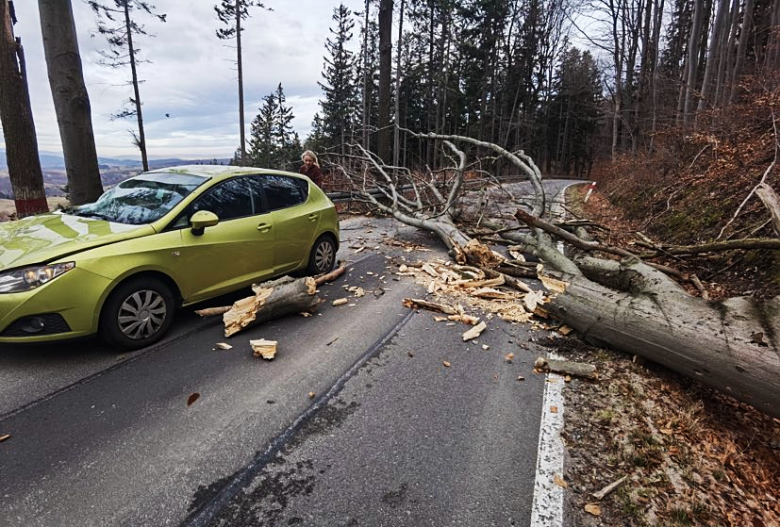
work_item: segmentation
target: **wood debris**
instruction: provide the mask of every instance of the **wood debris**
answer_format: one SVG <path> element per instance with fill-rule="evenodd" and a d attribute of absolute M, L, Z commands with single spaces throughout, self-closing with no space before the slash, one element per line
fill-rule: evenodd
<path fill-rule="evenodd" d="M 471 325 L 477 325 L 480 321 L 478 317 L 476 317 L 462 313 L 458 313 L 460 314 L 452 315 L 446 317 L 447 320 L 461 322 Z"/>
<path fill-rule="evenodd" d="M 341 263 L 338 267 L 331 272 L 319 275 L 314 278 L 317 285 L 332 281 L 344 274 L 346 270 L 346 263 Z"/>
<path fill-rule="evenodd" d="M 544 301 L 544 293 L 540 291 L 535 291 L 527 294 L 523 298 L 523 303 L 528 313 L 533 313 L 538 305 Z"/>
<path fill-rule="evenodd" d="M 593 493 L 592 492 L 592 496 L 598 500 L 601 500 L 618 487 L 622 483 L 627 480 L 628 476 L 624 476 L 619 479 L 601 489 L 600 491 Z"/>
<path fill-rule="evenodd" d="M 598 376 L 596 366 L 590 364 L 584 363 L 561 360 L 546 359 L 542 357 L 538 357 L 534 364 L 535 369 L 541 372 L 549 372 L 592 379 L 596 379 Z"/>
<path fill-rule="evenodd" d="M 253 351 L 253 355 L 256 357 L 261 357 L 267 360 L 272 360 L 275 356 L 277 352 L 277 347 L 278 341 L 262 339 L 254 339 L 249 341 Z"/>
<path fill-rule="evenodd" d="M 440 303 L 431 302 L 420 299 L 413 299 L 407 298 L 403 300 L 403 306 L 410 308 L 420 308 L 453 315 L 459 314 L 459 311 L 455 308 L 449 305 Z"/>
<path fill-rule="evenodd" d="M 485 322 L 481 322 L 481 323 L 462 334 L 462 340 L 465 342 L 472 339 L 476 338 L 485 330 L 487 326 Z"/>
<path fill-rule="evenodd" d="M 252 325 L 285 315 L 305 311 L 314 311 L 321 301 L 316 295 L 316 281 L 311 277 L 295 279 L 286 276 L 277 280 L 267 282 L 251 287 L 256 295 L 236 301 L 223 316 L 223 320 L 225 327 L 225 336 L 228 337 Z"/>
<path fill-rule="evenodd" d="M 348 299 L 346 298 L 341 298 L 332 301 L 332 306 L 339 306 L 344 305 L 348 303 Z"/>
<path fill-rule="evenodd" d="M 215 344 L 215 349 L 228 350 L 232 349 L 234 347 L 231 345 L 223 342 L 219 342 Z"/>

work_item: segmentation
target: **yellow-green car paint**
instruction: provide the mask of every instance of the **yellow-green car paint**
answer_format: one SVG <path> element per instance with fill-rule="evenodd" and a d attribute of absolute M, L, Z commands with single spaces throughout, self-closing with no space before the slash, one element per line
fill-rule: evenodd
<path fill-rule="evenodd" d="M 219 182 L 244 175 L 279 175 L 301 179 L 306 177 L 291 173 L 246 167 L 188 166 L 153 171 L 154 174 L 185 174 L 208 177 L 205 182 L 161 218 L 149 224 L 131 225 L 57 213 L 44 214 L 12 222 L 0 223 L 0 276 L 7 271 L 40 264 L 76 263 L 73 269 L 33 289 L 16 293 L 0 293 L 0 343 L 44 342 L 87 336 L 98 332 L 101 310 L 112 291 L 129 279 L 144 274 L 154 275 L 168 283 L 178 299 L 178 305 L 188 305 L 246 287 L 256 282 L 307 268 L 313 244 L 323 235 L 331 236 L 338 245 L 339 229 L 337 212 L 327 196 L 313 183 L 308 182 L 308 198 L 304 203 L 283 209 L 221 222 L 205 228 L 200 235 L 190 227 L 170 228 L 171 221 L 187 209 L 190 203 Z M 4 336 L 3 332 L 16 321 L 27 317 L 54 313 L 62 315 L 71 331 L 64 333 L 23 336 Z"/>

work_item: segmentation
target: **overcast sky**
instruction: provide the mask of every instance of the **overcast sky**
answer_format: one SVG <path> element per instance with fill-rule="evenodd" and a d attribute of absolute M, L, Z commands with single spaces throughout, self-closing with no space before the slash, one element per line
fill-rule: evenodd
<path fill-rule="evenodd" d="M 139 13 L 137 19 L 153 37 L 133 38 L 142 59 L 152 62 L 139 64 L 139 77 L 145 81 L 140 85 L 149 158 L 169 157 L 196 158 L 230 157 L 239 145 L 236 57 L 235 42 L 216 39 L 215 30 L 220 26 L 213 9 L 218 0 L 152 0 L 157 12 L 168 14 L 166 24 Z M 295 117 L 293 125 L 303 141 L 308 133 L 322 93 L 319 85 L 333 11 L 341 2 L 353 11 L 362 9 L 364 0 L 264 0 L 273 11 L 253 9 L 242 36 L 246 125 L 247 136 L 263 97 L 274 91 L 280 82 Z M 128 131 L 136 128 L 134 120 L 111 120 L 111 115 L 120 110 L 131 95 L 129 67 L 117 70 L 100 65 L 97 49 L 107 49 L 105 38 L 95 35 L 96 17 L 83 0 L 72 0 L 86 85 L 89 91 L 98 156 L 140 156 Z M 40 151 L 62 151 L 43 53 L 37 2 L 33 0 L 14 0 L 18 22 L 13 30 L 24 46 L 32 107 Z M 352 41 L 357 43 L 359 30 L 356 23 Z"/>

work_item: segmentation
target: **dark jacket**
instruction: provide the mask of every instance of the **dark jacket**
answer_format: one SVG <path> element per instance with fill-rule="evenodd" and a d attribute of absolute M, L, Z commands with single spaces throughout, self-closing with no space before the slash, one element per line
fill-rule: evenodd
<path fill-rule="evenodd" d="M 322 188 L 323 179 L 321 170 L 317 165 L 313 165 L 307 170 L 307 165 L 302 165 L 299 170 L 300 173 L 305 175 L 311 179 L 318 187 Z"/>

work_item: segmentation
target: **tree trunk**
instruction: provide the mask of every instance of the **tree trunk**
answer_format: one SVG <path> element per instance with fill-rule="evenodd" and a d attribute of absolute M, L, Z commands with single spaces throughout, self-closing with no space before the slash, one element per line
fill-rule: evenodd
<path fill-rule="evenodd" d="M 704 111 L 708 102 L 712 102 L 710 98 L 712 91 L 713 75 L 717 69 L 718 63 L 722 58 L 719 53 L 719 45 L 723 29 L 725 14 L 728 9 L 729 0 L 719 0 L 713 31 L 711 35 L 707 57 L 702 89 L 701 97 L 698 104 L 697 111 L 700 112 Z"/>
<path fill-rule="evenodd" d="M 125 24 L 127 35 L 127 41 L 134 94 L 134 103 L 136 110 L 138 129 L 137 147 L 138 145 L 141 154 L 143 171 L 148 171 L 149 167 L 146 146 L 145 135 L 143 123 L 142 106 L 140 96 L 139 83 L 137 73 L 135 57 L 135 51 L 132 38 L 133 31 L 132 30 L 129 9 L 129 2 L 125 0 L 124 5 Z"/>
<path fill-rule="evenodd" d="M 88 94 L 84 81 L 74 19 L 70 0 L 38 0 L 46 64 L 61 138 L 68 181 L 68 189 L 69 201 L 73 206 L 96 201 L 103 191 L 91 119 L 91 108 Z"/>
<path fill-rule="evenodd" d="M 389 163 L 392 158 L 391 140 L 392 136 L 390 128 L 391 84 L 392 18 L 393 0 L 380 0 L 379 15 L 379 57 L 378 118 L 378 153 L 383 163 Z"/>
<path fill-rule="evenodd" d="M 544 307 L 553 315 L 575 329 L 589 342 L 642 356 L 745 402 L 772 416 L 780 417 L 780 385 L 777 381 L 780 371 L 780 298 L 762 305 L 755 298 L 734 298 L 712 304 L 692 296 L 663 274 L 637 261 L 625 263 L 587 258 L 579 263 L 584 276 L 571 276 L 553 272 L 547 275 L 568 282 L 565 292 L 556 296 Z"/>
<path fill-rule="evenodd" d="M 755 0 L 747 0 L 745 6 L 740 30 L 740 34 L 733 72 L 733 77 L 731 83 L 729 101 L 734 102 L 737 97 L 739 82 L 739 78 L 746 56 L 747 42 L 752 29 L 752 22 Z"/>
<path fill-rule="evenodd" d="M 20 40 L 14 37 L 9 4 L 7 0 L 0 0 L 0 22 L 2 29 L 0 36 L 0 115 L 6 147 L 7 164 L 18 218 L 48 211 L 44 190 L 43 177 L 38 152 L 37 140 L 30 102 L 23 53 Z"/>
<path fill-rule="evenodd" d="M 689 46 L 686 63 L 685 87 L 685 91 L 683 107 L 683 125 L 688 126 L 693 106 L 693 98 L 697 83 L 697 78 L 700 35 L 702 23 L 704 16 L 704 1 L 697 1 L 694 13 L 694 17 L 693 26 L 689 41 Z"/>
<path fill-rule="evenodd" d="M 245 133 L 244 110 L 243 75 L 242 63 L 241 24 L 241 4 L 242 0 L 236 0 L 236 31 L 237 53 L 238 96 L 239 102 L 239 119 L 240 141 L 240 150 L 241 156 L 240 165 L 246 165 L 246 144 Z"/>
<path fill-rule="evenodd" d="M 225 336 L 228 337 L 250 326 L 289 314 L 314 311 L 321 301 L 316 294 L 316 284 L 314 278 L 307 277 L 296 280 L 286 276 L 277 280 L 263 283 L 252 287 L 256 295 L 235 302 L 228 312 L 224 313 Z"/>
<path fill-rule="evenodd" d="M 401 0 L 399 15 L 399 21 L 396 64 L 395 96 L 394 101 L 394 120 L 395 124 L 393 132 L 393 166 L 399 166 L 400 152 L 400 100 L 401 66 L 403 39 L 403 23 L 405 4 L 405 0 Z"/>

